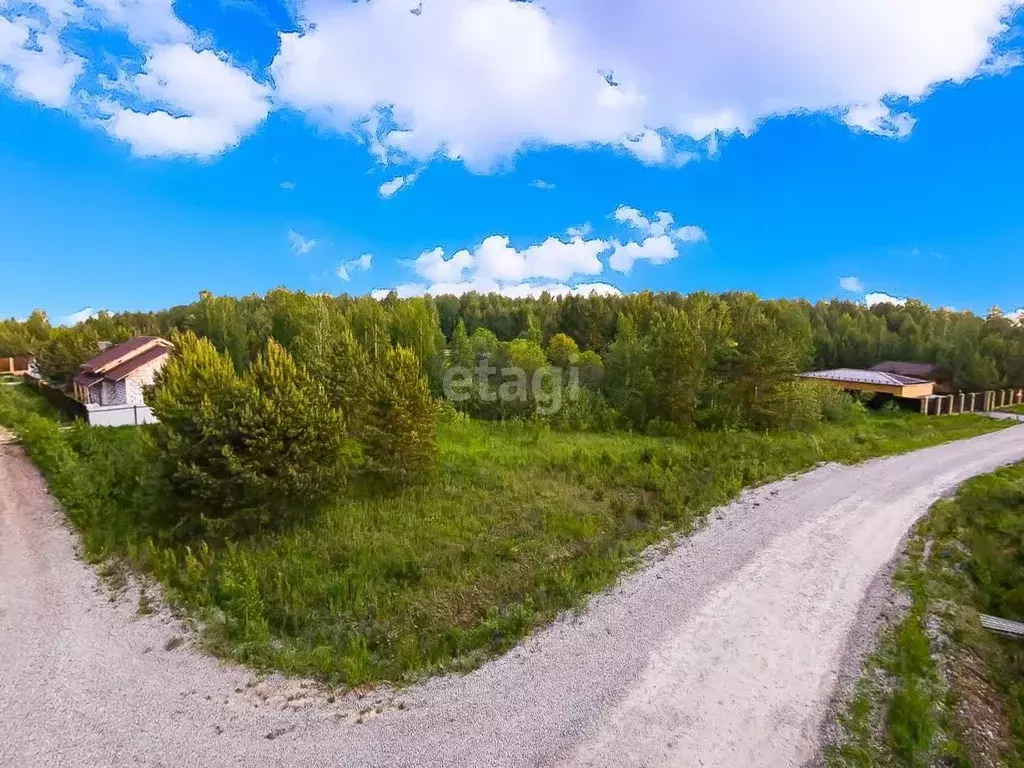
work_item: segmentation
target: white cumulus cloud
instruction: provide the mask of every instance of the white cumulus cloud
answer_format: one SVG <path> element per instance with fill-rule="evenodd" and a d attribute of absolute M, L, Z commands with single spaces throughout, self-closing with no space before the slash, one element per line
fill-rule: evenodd
<path fill-rule="evenodd" d="M 887 303 L 899 306 L 904 306 L 907 302 L 906 298 L 897 297 L 881 292 L 874 292 L 866 295 L 864 299 L 865 303 L 870 307 L 879 304 Z"/>
<path fill-rule="evenodd" d="M 171 0 L 37 0 L 11 3 L 0 0 L 0 87 L 6 85 L 16 93 L 50 107 L 65 109 L 89 123 L 99 125 L 115 138 L 126 141 L 137 156 L 208 158 L 234 147 L 263 121 L 270 110 L 271 88 L 228 60 L 227 55 L 210 50 L 207 42 L 176 17 Z M 96 40 L 96 30 L 123 32 L 135 49 L 130 55 L 85 47 L 82 39 Z M 118 75 L 112 79 L 103 71 L 113 61 Z"/>
<path fill-rule="evenodd" d="M 373 254 L 369 253 L 365 253 L 359 257 L 339 264 L 336 270 L 336 274 L 342 281 L 349 282 L 351 279 L 352 273 L 356 271 L 369 271 L 372 267 Z"/>
<path fill-rule="evenodd" d="M 84 70 L 83 59 L 65 48 L 53 32 L 40 29 L 38 24 L 26 17 L 7 18 L 0 15 L 0 85 L 6 85 L 19 95 L 49 107 L 64 108 L 69 105 L 74 85 Z M 3 8 L 0 3 L 0 14 Z"/>
<path fill-rule="evenodd" d="M 641 260 L 649 261 L 653 264 L 662 264 L 677 257 L 678 251 L 675 244 L 668 235 L 659 235 L 646 238 L 641 242 L 616 243 L 615 248 L 609 260 L 609 264 L 612 269 L 621 272 L 630 272 L 636 261 Z"/>
<path fill-rule="evenodd" d="M 428 294 L 437 295 L 463 295 L 470 292 L 485 293 L 496 293 L 513 298 L 537 297 L 545 293 L 555 296 L 577 295 L 586 297 L 591 295 L 616 296 L 623 294 L 620 289 L 606 282 L 580 283 L 574 286 L 561 283 L 526 283 L 501 285 L 484 280 L 428 285 L 421 283 L 408 283 L 399 285 L 392 289 L 377 289 L 371 292 L 372 297 L 379 300 L 385 298 L 393 289 L 401 299 Z"/>
<path fill-rule="evenodd" d="M 439 153 L 481 169 L 534 144 L 618 147 L 649 163 L 683 162 L 690 156 L 682 148 L 734 133 L 751 134 L 765 118 L 807 112 L 834 114 L 852 128 L 894 137 L 907 136 L 915 122 L 909 110 L 940 84 L 1007 70 L 1018 60 L 997 49 L 1021 0 L 881 0 L 722 0 L 718 2 L 645 0 L 547 0 L 543 3 L 502 0 L 424 0 L 419 13 L 411 13 L 407 0 L 342 3 L 301 0 L 299 29 L 281 33 L 281 48 L 271 68 L 282 101 L 341 131 L 372 132 L 370 143 L 377 152 L 427 160 Z"/>
<path fill-rule="evenodd" d="M 406 175 L 396 177 L 381 184 L 378 190 L 381 197 L 385 199 L 389 199 L 402 189 L 412 185 L 418 179 L 418 172 L 413 172 Z"/>
<path fill-rule="evenodd" d="M 880 102 L 880 100 L 869 104 L 860 104 L 849 107 L 844 116 L 844 122 L 850 127 L 885 136 L 896 138 L 904 138 L 910 134 L 917 120 L 906 112 L 894 114 L 891 109 Z"/>
<path fill-rule="evenodd" d="M 296 22 L 279 31 L 279 48 L 268 69 L 273 88 L 214 48 L 211 35 L 188 27 L 176 13 L 174 0 L 0 0 L 0 86 L 28 99 L 101 123 L 139 154 L 160 157 L 209 157 L 234 147 L 261 123 L 271 106 L 299 110 L 312 121 L 357 136 L 377 160 L 459 158 L 474 170 L 490 170 L 517 153 L 539 146 L 609 147 L 645 163 L 679 165 L 700 154 L 714 155 L 721 139 L 753 133 L 766 118 L 815 112 L 833 116 L 853 129 L 898 138 L 913 131 L 915 105 L 940 85 L 1003 73 L 1021 64 L 1019 52 L 1007 49 L 1009 22 L 1024 0 L 676 0 L 544 0 L 425 0 L 414 9 L 408 0 L 357 1 L 291 0 Z M 110 32 L 127 39 L 132 52 L 119 43 L 103 49 Z M 113 81 L 105 75 L 111 61 L 121 70 Z M 164 49 L 190 49 L 171 61 Z"/>
<path fill-rule="evenodd" d="M 313 238 L 309 238 L 292 229 L 288 233 L 288 239 L 290 248 L 295 255 L 305 255 L 314 249 L 318 244 L 318 240 Z"/>
<path fill-rule="evenodd" d="M 609 255 L 608 264 L 615 270 L 627 273 L 638 259 L 660 264 L 678 256 L 677 244 L 697 242 L 707 239 L 703 230 L 695 226 L 675 227 L 673 215 L 661 210 L 651 220 L 638 210 L 628 206 L 621 206 L 611 215 L 614 219 L 644 234 L 640 241 L 624 242 L 591 236 L 591 225 L 569 228 L 565 236 L 550 236 L 541 241 L 521 247 L 515 246 L 507 235 L 497 234 L 486 237 L 477 246 L 457 250 L 449 256 L 441 246 L 427 250 L 408 263 L 419 280 L 400 284 L 394 288 L 400 296 L 429 294 L 499 293 L 509 296 L 531 296 L 546 292 L 556 295 L 600 293 L 617 293 L 619 289 L 609 283 L 593 281 L 606 268 L 601 256 Z M 380 288 L 376 294 L 386 295 L 389 289 Z"/>
<path fill-rule="evenodd" d="M 178 43 L 154 48 L 147 58 L 142 72 L 124 79 L 126 94 L 161 107 L 146 111 L 111 103 L 107 108 L 110 114 L 103 122 L 110 133 L 130 144 L 135 155 L 160 157 L 183 156 L 210 157 L 234 146 L 264 120 L 270 110 L 270 89 L 210 50 L 196 51 L 186 44 Z"/>
<path fill-rule="evenodd" d="M 86 306 L 76 312 L 63 316 L 58 319 L 57 325 L 64 326 L 72 326 L 98 316 L 100 311 L 90 306 Z"/>
<path fill-rule="evenodd" d="M 843 290 L 855 293 L 864 293 L 865 291 L 863 284 L 859 278 L 855 276 L 840 277 L 839 285 Z"/>
<path fill-rule="evenodd" d="M 663 211 L 656 212 L 653 219 L 649 218 L 637 209 L 626 205 L 620 205 L 612 215 L 616 221 L 640 232 L 645 237 L 639 242 L 632 241 L 624 243 L 616 240 L 609 264 L 612 269 L 621 272 L 629 272 L 637 261 L 642 260 L 657 264 L 661 264 L 678 257 L 677 242 L 689 244 L 707 241 L 707 236 L 703 229 L 694 225 L 688 225 L 678 228 L 674 226 L 674 218 L 671 213 Z"/>

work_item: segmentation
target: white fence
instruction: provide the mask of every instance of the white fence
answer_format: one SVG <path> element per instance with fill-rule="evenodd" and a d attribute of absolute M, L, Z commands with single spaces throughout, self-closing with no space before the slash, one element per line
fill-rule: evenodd
<path fill-rule="evenodd" d="M 144 405 L 134 406 L 130 405 L 122 406 L 104 406 L 86 405 L 88 423 L 92 426 L 125 426 L 156 423 L 158 421 L 149 407 Z"/>

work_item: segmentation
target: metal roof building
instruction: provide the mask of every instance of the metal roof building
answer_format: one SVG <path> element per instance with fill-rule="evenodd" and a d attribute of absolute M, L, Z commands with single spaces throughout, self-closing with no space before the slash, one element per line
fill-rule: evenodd
<path fill-rule="evenodd" d="M 801 378 L 821 381 L 842 389 L 891 395 L 903 398 L 918 399 L 931 396 L 934 391 L 934 382 L 923 379 L 882 371 L 846 368 L 800 373 Z"/>

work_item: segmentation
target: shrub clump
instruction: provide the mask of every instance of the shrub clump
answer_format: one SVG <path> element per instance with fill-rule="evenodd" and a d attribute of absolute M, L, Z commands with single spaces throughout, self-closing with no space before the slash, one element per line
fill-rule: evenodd
<path fill-rule="evenodd" d="M 257 529 L 282 527 L 337 491 L 345 482 L 357 451 L 345 431 L 345 416 L 330 403 L 323 387 L 295 363 L 287 351 L 271 339 L 245 374 L 238 375 L 228 355 L 217 352 L 210 341 L 188 332 L 175 337 L 176 353 L 161 372 L 150 403 L 160 423 L 153 432 L 158 452 L 159 480 L 167 490 L 164 512 L 173 517 L 175 530 L 185 537 L 201 533 L 247 533 Z"/>

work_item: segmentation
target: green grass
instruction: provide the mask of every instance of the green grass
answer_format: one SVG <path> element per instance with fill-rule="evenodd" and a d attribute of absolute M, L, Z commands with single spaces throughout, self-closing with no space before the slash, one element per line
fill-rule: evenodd
<path fill-rule="evenodd" d="M 1005 409 L 1006 410 L 1013 413 L 1024 414 L 1024 403 L 1019 405 L 1011 406 Z"/>
<path fill-rule="evenodd" d="M 731 499 L 745 486 L 758 485 L 826 461 L 852 462 L 992 431 L 1006 425 L 975 416 L 928 418 L 913 414 L 872 414 L 850 426 L 824 425 L 809 433 L 700 433 L 677 440 L 622 434 L 563 434 L 528 425 L 456 421 L 440 426 L 438 470 L 421 484 L 386 496 L 358 486 L 296 530 L 221 546 L 198 542 L 189 547 L 165 544 L 167 534 L 149 520 L 145 475 L 151 456 L 145 430 L 76 428 L 61 431 L 20 392 L 13 398 L 0 393 L 0 421 L 13 424 L 81 534 L 87 552 L 95 561 L 120 556 L 161 582 L 169 599 L 203 621 L 206 646 L 218 654 L 262 668 L 316 676 L 334 683 L 407 682 L 441 670 L 467 670 L 514 645 L 533 628 L 582 603 L 636 563 L 637 553 L 674 533 L 690 531 L 710 509 Z"/>
<path fill-rule="evenodd" d="M 839 719 L 846 736 L 828 752 L 830 766 L 900 766 L 997 764 L 1024 767 L 1024 645 L 1019 641 L 1000 638 L 980 628 L 978 614 L 983 612 L 1024 622 L 1024 462 L 966 483 L 954 499 L 937 502 L 915 533 L 896 581 L 911 597 L 911 609 L 896 628 L 883 636 L 878 651 L 869 659 L 852 701 Z"/>

